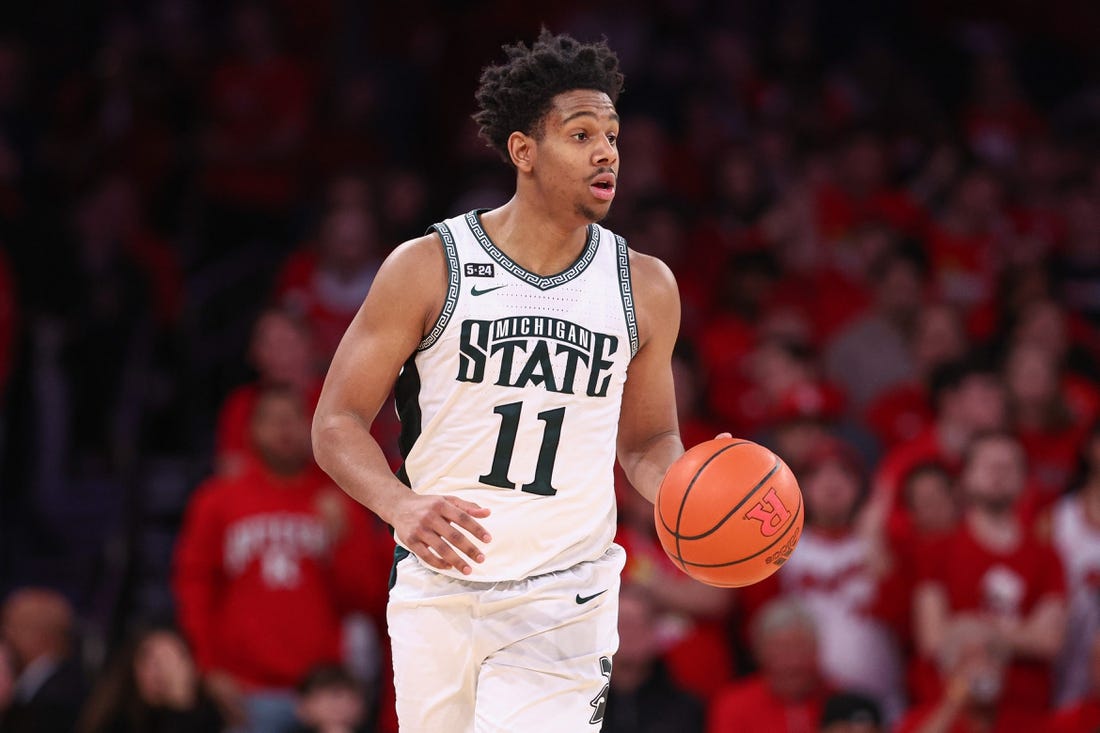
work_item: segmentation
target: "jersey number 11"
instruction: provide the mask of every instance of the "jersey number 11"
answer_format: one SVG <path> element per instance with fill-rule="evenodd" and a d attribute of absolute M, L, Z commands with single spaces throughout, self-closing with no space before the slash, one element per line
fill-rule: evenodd
<path fill-rule="evenodd" d="M 516 489 L 516 483 L 507 478 L 517 437 L 523 402 L 514 402 L 495 407 L 494 412 L 501 416 L 501 426 L 496 445 L 490 473 L 479 476 L 479 481 L 487 485 L 508 489 Z M 545 496 L 555 495 L 558 491 L 550 484 L 559 444 L 565 406 L 540 412 L 537 416 L 545 425 L 533 480 L 521 486 L 522 491 Z"/>

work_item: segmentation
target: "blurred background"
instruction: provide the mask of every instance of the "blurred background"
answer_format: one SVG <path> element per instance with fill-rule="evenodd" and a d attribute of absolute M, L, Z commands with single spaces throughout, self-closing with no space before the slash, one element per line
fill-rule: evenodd
<path fill-rule="evenodd" d="M 824 472 L 818 518 L 832 538 L 853 530 L 877 548 L 910 546 L 916 533 L 949 533 L 965 510 L 970 442 L 987 430 L 1004 431 L 1021 457 L 1019 491 L 1010 491 L 1022 526 L 1058 527 L 1053 509 L 1100 478 L 1100 370 L 1100 5 L 1084 0 L 1032 2 L 660 0 L 590 3 L 561 0 L 544 9 L 516 2 L 356 2 L 337 0 L 88 2 L 45 0 L 0 9 L 0 596 L 33 586 L 58 592 L 69 608 L 73 646 L 90 685 L 135 626 L 177 619 L 178 593 L 172 582 L 179 533 L 196 486 L 241 475 L 256 447 L 254 409 L 269 386 L 291 387 L 309 412 L 329 359 L 386 253 L 436 220 L 508 200 L 514 183 L 510 170 L 478 138 L 470 118 L 479 69 L 501 58 L 501 43 L 533 39 L 541 25 L 588 40 L 606 36 L 624 69 L 621 184 L 607 225 L 675 270 L 685 304 L 675 366 L 685 444 L 727 431 L 764 442 L 785 458 L 806 486 Z M 720 691 L 760 668 L 761 652 L 745 640 L 757 608 L 849 579 L 840 563 L 811 581 L 750 593 L 627 594 L 644 670 L 657 658 L 713 722 Z M 847 603 L 882 621 L 897 652 L 898 683 L 877 699 L 892 722 L 921 698 L 909 599 L 924 574 L 900 552 L 881 551 L 851 561 L 879 587 L 893 582 L 896 613 L 869 611 L 875 591 Z M 622 540 L 635 555 L 626 577 L 641 589 L 668 570 L 646 530 L 647 510 L 622 491 Z M 381 660 L 359 680 L 385 687 L 382 617 L 366 613 L 364 650 Z M 365 513 L 360 519 L 374 549 L 357 561 L 384 577 L 391 560 L 384 531 Z M 1051 594 L 1096 604 L 1087 566 Z M 397 466 L 395 427 L 388 413 L 375 430 Z M 832 527 L 825 518 L 847 479 L 853 496 Z M 1064 546 L 1092 548 L 1098 530 L 1085 528 Z M 385 719 L 385 691 L 370 694 L 374 719 Z M 875 554 L 897 558 L 891 569 L 867 569 Z M 830 686 L 848 686 L 842 669 Z"/>

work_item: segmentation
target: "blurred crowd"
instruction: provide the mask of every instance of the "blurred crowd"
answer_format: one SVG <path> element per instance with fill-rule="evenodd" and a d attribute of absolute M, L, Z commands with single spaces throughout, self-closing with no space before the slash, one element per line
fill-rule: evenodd
<path fill-rule="evenodd" d="M 541 24 L 588 39 L 606 34 L 626 73 L 620 186 L 608 225 L 676 272 L 685 310 L 674 370 L 685 445 L 728 431 L 767 444 L 791 466 L 804 492 L 807 525 L 792 559 L 767 582 L 734 591 L 701 586 L 677 571 L 657 544 L 650 505 L 619 484 L 619 542 L 629 550 L 605 731 L 647 733 L 1085 732 L 1100 728 L 1100 242 L 1100 9 L 1090 2 L 996 3 L 657 0 L 534 7 L 504 1 L 365 3 L 344 0 L 48 2 L 0 9 L 0 731 L 395 731 L 384 610 L 393 545 L 386 527 L 329 483 L 311 459 L 308 427 L 328 361 L 389 249 L 449 215 L 504 203 L 513 175 L 478 138 L 470 117 L 479 67 L 498 58 L 500 43 L 533 38 Z M 396 469 L 396 418 L 387 409 L 373 429 Z"/>

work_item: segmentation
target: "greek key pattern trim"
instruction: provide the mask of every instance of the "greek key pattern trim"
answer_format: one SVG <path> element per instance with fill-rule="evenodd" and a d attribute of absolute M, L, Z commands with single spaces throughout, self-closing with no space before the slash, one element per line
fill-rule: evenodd
<path fill-rule="evenodd" d="M 570 281 L 582 273 L 594 259 L 598 248 L 599 236 L 598 226 L 589 225 L 588 229 L 589 237 L 584 252 L 570 268 L 560 273 L 550 276 L 540 276 L 528 271 L 516 263 L 499 249 L 486 234 L 481 225 L 476 211 L 471 211 L 465 215 L 466 222 L 482 247 L 497 264 L 516 277 L 541 290 L 547 290 Z"/>
<path fill-rule="evenodd" d="M 445 223 L 432 224 L 431 229 L 437 232 L 440 236 L 447 261 L 448 275 L 448 288 L 445 302 L 438 318 L 432 330 L 419 344 L 417 351 L 423 351 L 431 347 L 436 342 L 443 332 L 456 309 L 460 290 L 460 269 L 454 237 Z"/>
<path fill-rule="evenodd" d="M 632 291 L 629 260 L 629 252 L 626 241 L 621 235 L 615 235 L 617 246 L 617 258 L 619 282 L 626 323 L 630 340 L 632 358 L 637 353 L 639 346 L 639 340 L 637 323 Z"/>

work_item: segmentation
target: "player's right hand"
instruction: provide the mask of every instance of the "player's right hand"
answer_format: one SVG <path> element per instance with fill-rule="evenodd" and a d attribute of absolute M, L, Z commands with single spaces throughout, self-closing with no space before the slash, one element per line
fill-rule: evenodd
<path fill-rule="evenodd" d="M 425 563 L 440 570 L 454 568 L 467 575 L 473 571 L 469 561 L 480 563 L 484 561 L 484 554 L 459 528 L 487 543 L 492 537 L 476 519 L 488 517 L 491 510 L 455 497 L 420 495 L 410 492 L 394 513 L 393 522 L 395 533 L 406 547 Z"/>

